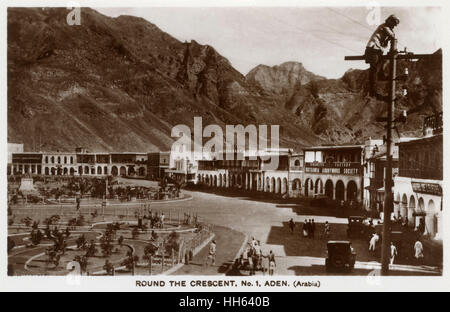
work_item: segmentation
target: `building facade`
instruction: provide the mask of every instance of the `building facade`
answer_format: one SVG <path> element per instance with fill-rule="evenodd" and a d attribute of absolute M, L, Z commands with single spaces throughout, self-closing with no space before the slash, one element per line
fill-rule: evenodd
<path fill-rule="evenodd" d="M 422 220 L 425 224 L 425 234 L 432 238 L 442 239 L 442 227 L 443 223 L 442 219 L 443 203 L 442 199 L 443 193 L 443 155 L 442 112 L 428 117 L 424 119 L 423 133 L 424 137 L 417 139 L 398 143 L 399 153 L 399 172 L 394 181 L 394 214 L 408 220 L 409 226 L 418 226 Z"/>
<path fill-rule="evenodd" d="M 118 176 L 145 177 L 147 173 L 147 154 L 141 153 L 90 153 L 83 149 L 78 149 L 75 153 L 55 152 L 48 152 L 36 153 L 32 152 L 22 153 L 13 153 L 11 162 L 8 166 L 8 175 L 21 175 L 25 174 L 34 175 L 57 176 Z"/>
<path fill-rule="evenodd" d="M 363 165 L 363 145 L 343 145 L 341 146 L 321 146 L 306 148 L 304 150 L 305 163 L 304 174 L 304 196 L 311 197 L 319 195 L 324 195 L 331 199 L 341 201 L 346 201 L 363 204 L 363 188 L 364 184 Z"/>

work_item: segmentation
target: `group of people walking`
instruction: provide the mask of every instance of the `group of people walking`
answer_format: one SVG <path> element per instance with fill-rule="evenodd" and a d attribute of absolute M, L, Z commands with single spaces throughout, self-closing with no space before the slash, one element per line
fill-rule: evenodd
<path fill-rule="evenodd" d="M 246 247 L 238 260 L 238 265 L 241 269 L 245 268 L 249 268 L 249 275 L 255 275 L 255 271 L 261 270 L 264 276 L 266 272 L 270 275 L 273 275 L 275 267 L 276 267 L 275 256 L 272 250 L 269 251 L 269 253 L 263 253 L 261 246 L 261 242 L 253 237 Z"/>
<path fill-rule="evenodd" d="M 310 238 L 315 239 L 316 224 L 314 220 L 315 219 L 305 219 L 303 223 L 301 231 L 301 235 L 306 238 Z M 329 238 L 330 234 L 330 225 L 327 220 L 324 225 L 324 229 L 321 238 L 326 237 L 324 238 Z M 293 233 L 294 235 L 296 225 L 292 218 L 291 218 L 289 222 L 289 227 L 292 235 Z"/>

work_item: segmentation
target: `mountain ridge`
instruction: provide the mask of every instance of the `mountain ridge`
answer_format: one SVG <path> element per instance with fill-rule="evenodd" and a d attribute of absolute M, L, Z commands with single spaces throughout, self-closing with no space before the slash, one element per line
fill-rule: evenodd
<path fill-rule="evenodd" d="M 364 90 L 367 79 L 367 71 L 361 70 L 348 71 L 339 79 L 326 79 L 306 70 L 300 62 L 286 62 L 280 65 L 255 68 L 245 76 L 232 67 L 231 63 L 210 45 L 201 45 L 195 41 L 181 42 L 143 18 L 123 15 L 113 18 L 105 16 L 92 9 L 82 8 L 82 25 L 70 26 L 66 23 L 67 10 L 63 8 L 8 8 L 8 141 L 23 142 L 28 152 L 41 142 L 37 149 L 71 151 L 79 145 L 98 151 L 148 151 L 169 150 L 174 140 L 170 135 L 172 127 L 178 124 L 186 124 L 192 128 L 194 116 L 202 116 L 204 126 L 209 124 L 228 125 L 270 124 L 280 125 L 280 146 L 298 149 L 310 145 L 357 141 L 361 142 L 368 133 L 381 133 L 383 129 L 374 122 L 380 103 L 365 105 Z M 411 88 L 416 103 L 410 108 L 416 116 L 422 116 L 431 110 L 420 102 L 431 96 L 427 91 L 430 85 L 436 90 L 437 108 L 442 107 L 442 70 L 438 63 L 431 71 L 419 63 L 411 67 Z M 419 126 L 418 118 L 404 128 L 410 132 Z M 399 107 L 409 106 L 401 101 Z"/>

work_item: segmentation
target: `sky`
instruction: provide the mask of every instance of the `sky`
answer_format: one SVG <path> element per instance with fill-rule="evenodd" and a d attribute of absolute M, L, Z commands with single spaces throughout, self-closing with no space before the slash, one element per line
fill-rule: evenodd
<path fill-rule="evenodd" d="M 408 50 L 417 53 L 431 53 L 442 47 L 443 15 L 440 8 L 424 7 L 381 7 L 377 8 L 359 7 L 334 7 L 298 8 L 280 7 L 276 8 L 264 7 L 191 7 L 187 8 L 163 7 L 145 7 L 141 8 L 94 8 L 107 16 L 131 15 L 144 18 L 179 40 L 184 41 L 194 40 L 202 44 L 209 44 L 230 61 L 233 67 L 245 75 L 258 64 L 273 66 L 289 61 L 301 62 L 308 71 L 329 78 L 338 78 L 351 68 L 368 68 L 364 61 L 344 61 L 344 55 L 362 55 L 369 37 L 376 28 L 377 20 L 381 22 L 392 13 L 400 19 L 400 24 L 395 30 L 399 43 L 397 48 L 402 49 L 406 46 Z"/>

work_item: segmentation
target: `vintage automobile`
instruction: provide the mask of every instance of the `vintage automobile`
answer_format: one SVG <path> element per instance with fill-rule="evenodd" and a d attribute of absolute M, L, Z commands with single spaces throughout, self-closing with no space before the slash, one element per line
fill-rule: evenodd
<path fill-rule="evenodd" d="M 351 246 L 351 243 L 348 241 L 328 241 L 327 246 L 327 257 L 325 261 L 325 264 L 327 272 L 330 272 L 334 270 L 343 270 L 345 269 L 350 270 L 354 268 L 356 258 L 356 254 Z"/>
<path fill-rule="evenodd" d="M 347 237 L 350 238 L 360 238 L 367 239 L 370 233 L 371 227 L 363 221 L 365 221 L 366 217 L 362 216 L 351 216 L 349 217 L 348 218 L 348 222 Z"/>

